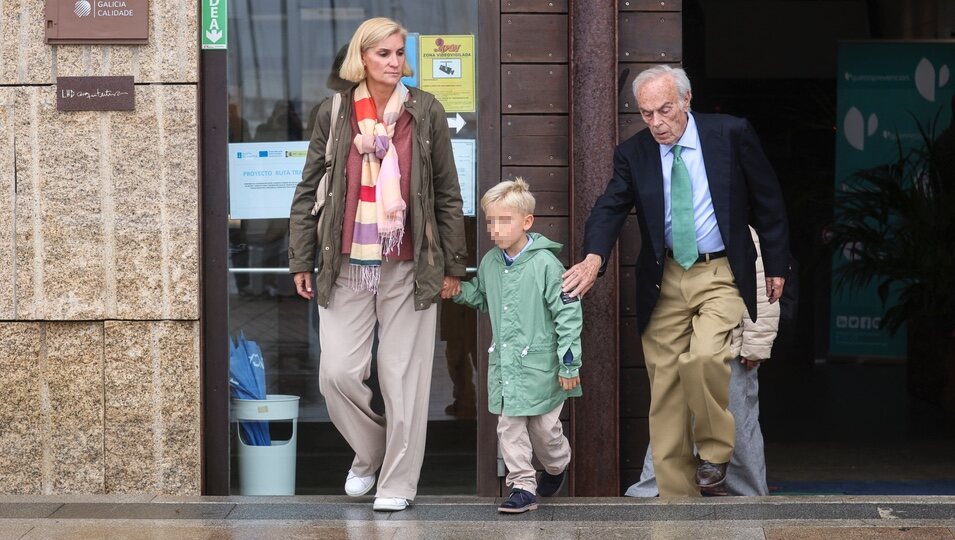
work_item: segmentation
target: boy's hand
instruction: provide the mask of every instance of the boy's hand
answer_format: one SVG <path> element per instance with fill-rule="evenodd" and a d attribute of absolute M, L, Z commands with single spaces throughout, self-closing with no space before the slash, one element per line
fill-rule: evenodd
<path fill-rule="evenodd" d="M 449 299 L 461 293 L 460 278 L 450 276 L 446 276 L 444 279 L 441 292 L 441 299 Z"/>
<path fill-rule="evenodd" d="M 755 369 L 759 367 L 762 361 L 763 360 L 750 360 L 745 358 L 740 357 L 740 363 L 748 370 Z"/>
<path fill-rule="evenodd" d="M 571 391 L 579 385 L 580 381 L 579 375 L 578 377 L 569 378 L 559 377 L 560 383 L 564 391 Z"/>

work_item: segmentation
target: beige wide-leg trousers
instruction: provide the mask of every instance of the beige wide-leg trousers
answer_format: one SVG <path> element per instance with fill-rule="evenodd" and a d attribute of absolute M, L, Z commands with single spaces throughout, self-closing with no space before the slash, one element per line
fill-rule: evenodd
<path fill-rule="evenodd" d="M 728 410 L 730 374 L 730 351 L 731 331 L 742 319 L 744 306 L 727 259 L 723 258 L 698 263 L 686 270 L 667 256 L 659 299 L 641 339 L 651 388 L 649 425 L 654 467 L 661 497 L 701 496 L 695 481 L 697 462 L 693 452 L 695 442 L 701 458 L 714 463 L 729 462 L 734 448 L 735 428 L 733 416 Z"/>
<path fill-rule="evenodd" d="M 538 416 L 499 416 L 497 429 L 501 453 L 508 471 L 505 483 L 513 488 L 522 489 L 536 495 L 537 484 L 536 473 L 532 460 L 535 455 L 548 473 L 554 475 L 560 474 L 567 468 L 571 457 L 571 449 L 568 441 L 563 434 L 560 416 L 563 404 L 550 411 Z"/>
<path fill-rule="evenodd" d="M 380 469 L 376 496 L 414 499 L 424 455 L 436 325 L 436 305 L 420 312 L 414 310 L 414 263 L 410 261 L 382 262 L 378 293 L 357 292 L 351 287 L 354 276 L 346 260 L 336 283 L 327 309 L 319 306 L 321 357 L 319 375 L 320 390 L 325 399 L 331 420 L 355 452 L 352 471 L 359 476 L 370 476 Z M 378 377 L 385 407 L 385 417 L 380 416 L 371 409 L 372 392 L 365 383 L 371 372 L 371 357 L 376 321 L 379 340 L 377 358 Z"/>

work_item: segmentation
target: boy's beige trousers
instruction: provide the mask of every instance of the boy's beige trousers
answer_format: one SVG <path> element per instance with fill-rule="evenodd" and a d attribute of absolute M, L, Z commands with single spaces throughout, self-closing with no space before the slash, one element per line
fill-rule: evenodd
<path fill-rule="evenodd" d="M 562 404 L 547 413 L 537 416 L 512 416 L 500 415 L 497 428 L 501 453 L 508 471 L 506 483 L 513 488 L 522 489 L 536 495 L 537 484 L 536 471 L 531 461 L 535 455 L 548 473 L 554 475 L 562 473 L 568 466 L 571 456 L 571 449 L 568 441 L 562 432 L 562 425 L 560 419 Z"/>

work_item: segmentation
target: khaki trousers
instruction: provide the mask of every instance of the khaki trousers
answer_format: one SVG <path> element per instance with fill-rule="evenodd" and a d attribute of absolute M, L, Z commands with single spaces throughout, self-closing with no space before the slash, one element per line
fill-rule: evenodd
<path fill-rule="evenodd" d="M 499 416 L 497 429 L 501 453 L 508 471 L 506 483 L 513 488 L 522 489 L 536 495 L 537 484 L 536 473 L 532 460 L 535 455 L 548 473 L 555 475 L 562 473 L 568 466 L 571 456 L 571 449 L 568 441 L 562 432 L 562 425 L 560 419 L 563 403 L 551 411 L 538 416 Z"/>
<path fill-rule="evenodd" d="M 410 261 L 382 262 L 378 294 L 351 289 L 354 276 L 346 260 L 334 287 L 328 308 L 319 307 L 321 356 L 318 381 L 332 421 L 355 453 L 351 471 L 360 476 L 370 476 L 380 469 L 376 496 L 414 499 L 424 455 L 436 325 L 436 306 L 420 312 L 414 309 L 414 263 Z M 372 349 L 376 322 L 378 326 L 377 369 L 386 415 L 380 416 L 371 409 L 372 390 L 365 384 L 371 373 Z"/>
<path fill-rule="evenodd" d="M 727 259 L 721 258 L 695 264 L 687 271 L 667 256 L 661 287 L 661 293 L 648 325 L 641 338 L 651 387 L 649 424 L 654 466 L 661 497 L 700 496 L 695 477 L 697 462 L 693 452 L 695 443 L 701 458 L 716 463 L 729 462 L 732 455 L 735 435 L 734 419 L 728 408 L 731 330 L 742 320 L 744 308 Z"/>

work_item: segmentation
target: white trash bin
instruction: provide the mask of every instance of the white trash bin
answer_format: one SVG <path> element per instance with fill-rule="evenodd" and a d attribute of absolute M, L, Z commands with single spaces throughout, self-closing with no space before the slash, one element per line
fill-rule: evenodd
<path fill-rule="evenodd" d="M 233 416 L 236 421 L 254 420 L 261 421 L 291 421 L 292 425 L 291 439 L 284 441 L 271 440 L 271 446 L 255 446 L 247 444 L 242 437 L 240 428 L 238 438 L 239 442 L 238 452 L 240 495 L 295 495 L 297 432 L 297 424 L 300 396 L 269 394 L 265 400 L 232 399 Z"/>

